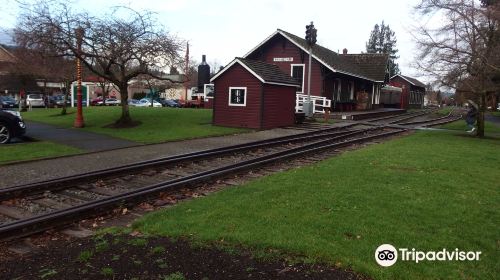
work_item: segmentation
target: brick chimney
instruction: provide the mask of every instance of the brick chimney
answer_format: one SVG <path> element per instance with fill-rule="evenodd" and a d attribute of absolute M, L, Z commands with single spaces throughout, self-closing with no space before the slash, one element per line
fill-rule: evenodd
<path fill-rule="evenodd" d="M 344 48 L 343 50 L 343 54 L 346 55 L 348 52 L 347 48 Z"/>

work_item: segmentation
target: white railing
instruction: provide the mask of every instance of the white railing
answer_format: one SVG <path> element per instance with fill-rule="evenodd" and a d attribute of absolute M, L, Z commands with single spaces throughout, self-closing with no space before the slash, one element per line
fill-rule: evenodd
<path fill-rule="evenodd" d="M 331 100 L 326 98 L 326 97 L 315 96 L 311 95 L 311 102 L 313 102 L 313 113 L 325 113 L 325 108 L 330 108 L 331 106 Z M 303 103 L 308 100 L 307 99 L 307 95 L 303 94 L 296 94 L 296 101 L 295 112 L 303 112 Z"/>

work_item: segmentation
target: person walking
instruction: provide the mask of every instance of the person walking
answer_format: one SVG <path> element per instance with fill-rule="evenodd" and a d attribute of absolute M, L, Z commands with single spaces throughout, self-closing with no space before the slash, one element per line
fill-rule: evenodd
<path fill-rule="evenodd" d="M 474 132 L 476 129 L 475 125 L 477 117 L 478 111 L 478 105 L 474 102 L 472 100 L 468 100 L 470 107 L 469 111 L 467 112 L 465 120 L 469 129 L 467 132 L 470 133 Z"/>

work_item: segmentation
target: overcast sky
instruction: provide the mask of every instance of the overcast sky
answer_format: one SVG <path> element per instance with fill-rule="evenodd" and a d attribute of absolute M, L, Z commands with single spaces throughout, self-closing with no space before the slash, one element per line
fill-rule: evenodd
<path fill-rule="evenodd" d="M 335 51 L 341 51 L 346 47 L 350 53 L 359 53 L 365 50 L 365 44 L 374 25 L 383 21 L 395 31 L 400 58 L 398 61 L 403 74 L 416 76 L 418 72 L 411 67 L 415 51 L 410 31 L 416 22 L 411 9 L 421 0 L 369 0 L 365 1 L 355 0 L 346 1 L 334 0 L 309 0 L 305 1 L 289 0 L 130 0 L 69 0 L 74 6 L 92 13 L 105 11 L 112 6 L 128 6 L 136 10 L 149 10 L 157 13 L 157 19 L 173 34 L 190 42 L 190 56 L 201 62 L 201 54 L 206 54 L 209 62 L 225 65 L 235 57 L 244 55 L 279 28 L 302 37 L 305 33 L 305 26 L 312 20 L 318 31 L 318 44 Z M 2 9 L 0 13 L 0 28 L 11 28 L 15 25 L 19 11 L 17 0 L 2 0 Z"/>

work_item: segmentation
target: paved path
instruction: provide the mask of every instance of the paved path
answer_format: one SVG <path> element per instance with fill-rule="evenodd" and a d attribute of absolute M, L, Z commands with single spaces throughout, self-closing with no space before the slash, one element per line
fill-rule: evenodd
<path fill-rule="evenodd" d="M 1 177 L 0 184 L 0 188 L 30 183 L 38 181 L 52 179 L 62 176 L 67 176 L 85 172 L 90 172 L 106 168 L 115 167 L 136 162 L 203 150 L 211 149 L 255 141 L 296 134 L 306 132 L 302 129 L 292 129 L 279 128 L 249 133 L 215 137 L 202 138 L 148 145 L 144 145 L 100 152 L 54 158 L 0 166 L 0 171 Z M 336 123 L 332 126 L 343 126 L 349 123 Z"/>
<path fill-rule="evenodd" d="M 500 117 L 495 116 L 491 114 L 486 114 L 485 116 L 485 120 L 488 121 L 489 121 L 497 125 L 498 126 L 500 126 Z"/>
<path fill-rule="evenodd" d="M 26 136 L 41 140 L 45 140 L 77 148 L 87 152 L 91 152 L 115 149 L 140 145 L 140 143 L 135 142 L 112 137 L 107 135 L 74 129 L 61 128 L 46 124 L 30 121 L 26 121 L 27 127 Z"/>

